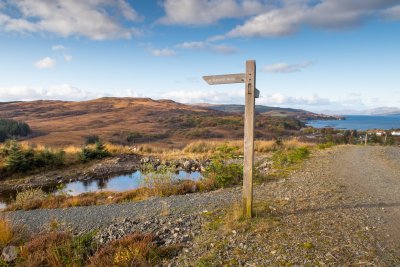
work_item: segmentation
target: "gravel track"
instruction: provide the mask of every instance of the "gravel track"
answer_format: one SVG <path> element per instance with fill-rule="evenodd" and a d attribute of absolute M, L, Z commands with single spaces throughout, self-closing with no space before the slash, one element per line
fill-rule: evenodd
<path fill-rule="evenodd" d="M 17 224 L 26 225 L 29 230 L 36 232 L 47 228 L 52 221 L 56 221 L 63 226 L 75 232 L 84 232 L 98 229 L 109 225 L 118 220 L 125 218 L 136 220 L 145 220 L 161 214 L 169 214 L 184 215 L 197 214 L 207 210 L 212 210 L 223 206 L 231 202 L 236 198 L 240 196 L 241 192 L 239 188 L 231 188 L 233 189 L 222 190 L 199 194 L 191 194 L 174 196 L 163 198 L 154 198 L 146 201 L 107 205 L 47 210 L 49 209 L 11 212 L 4 214 Z"/>

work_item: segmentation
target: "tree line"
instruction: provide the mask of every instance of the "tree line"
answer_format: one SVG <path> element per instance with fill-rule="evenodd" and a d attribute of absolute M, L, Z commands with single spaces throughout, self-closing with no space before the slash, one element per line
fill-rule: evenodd
<path fill-rule="evenodd" d="M 32 131 L 30 127 L 27 123 L 23 122 L 19 122 L 11 119 L 0 119 L 0 142 L 3 142 L 8 139 L 22 137 L 28 136 Z"/>

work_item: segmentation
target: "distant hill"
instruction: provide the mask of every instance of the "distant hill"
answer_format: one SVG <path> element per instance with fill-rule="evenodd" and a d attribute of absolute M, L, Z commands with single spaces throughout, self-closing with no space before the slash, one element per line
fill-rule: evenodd
<path fill-rule="evenodd" d="M 336 119 L 336 116 L 330 116 L 322 114 L 319 114 L 304 110 L 300 109 L 285 108 L 277 107 L 273 107 L 261 105 L 256 105 L 255 109 L 256 113 L 265 115 L 270 116 L 282 116 L 293 117 L 301 120 L 324 119 Z M 193 106 L 200 107 L 205 107 L 209 109 L 227 112 L 234 113 L 244 113 L 244 105 L 230 104 L 221 105 L 205 104 L 196 104 Z"/>
<path fill-rule="evenodd" d="M 56 101 L 6 102 L 0 103 L 0 118 L 26 122 L 31 126 L 33 133 L 28 141 L 37 144 L 54 146 L 83 145 L 86 136 L 98 135 L 105 141 L 126 144 L 156 142 L 173 146 L 182 146 L 193 140 L 216 138 L 241 139 L 243 135 L 243 117 L 240 113 L 243 107 L 236 107 L 239 113 L 223 111 L 218 107 L 186 105 L 169 100 L 155 100 L 147 98 L 102 98 L 94 100 L 76 102 Z M 256 137 L 270 139 L 276 136 L 293 135 L 302 128 L 302 124 L 296 117 L 316 116 L 308 112 L 299 110 L 258 107 L 261 116 L 257 116 Z M 230 109 L 226 106 L 226 110 L 235 110 L 233 104 Z"/>
<path fill-rule="evenodd" d="M 370 109 L 363 112 L 368 115 L 400 115 L 400 110 L 399 108 L 391 107 L 381 107 L 379 108 Z"/>
<path fill-rule="evenodd" d="M 340 115 L 338 114 L 349 115 L 362 115 L 381 116 L 396 115 L 400 115 L 400 108 L 392 107 L 380 107 L 376 108 L 363 110 L 335 110 L 337 111 L 330 110 L 323 110 L 322 112 L 325 114 L 335 114 Z"/>

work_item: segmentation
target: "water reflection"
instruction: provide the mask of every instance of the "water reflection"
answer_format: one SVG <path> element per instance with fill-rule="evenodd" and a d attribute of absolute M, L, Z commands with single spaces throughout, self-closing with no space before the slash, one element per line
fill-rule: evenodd
<path fill-rule="evenodd" d="M 111 191 L 120 192 L 135 189 L 143 185 L 143 180 L 144 176 L 139 170 L 131 174 L 116 176 L 117 177 L 99 179 L 83 181 L 78 181 L 65 184 L 63 191 L 68 194 L 74 196 L 84 193 L 91 192 Z M 188 180 L 199 180 L 203 177 L 200 172 L 190 172 L 180 171 L 177 173 L 171 174 L 173 179 Z M 13 193 L 5 195 L 0 195 L 0 210 L 6 207 L 6 200 L 12 198 Z M 54 188 L 46 190 L 49 193 L 56 193 L 57 190 L 56 191 Z"/>
<path fill-rule="evenodd" d="M 109 191 L 113 191 L 118 192 L 130 190 L 135 189 L 143 185 L 143 180 L 144 176 L 139 170 L 131 174 L 118 176 L 113 178 L 109 178 L 93 180 L 85 181 L 78 181 L 66 184 L 64 191 L 65 192 L 71 195 L 78 195 L 84 193 L 90 192 Z M 202 178 L 201 172 L 190 172 L 180 171 L 175 174 L 171 174 L 175 179 L 186 180 L 198 180 Z"/>

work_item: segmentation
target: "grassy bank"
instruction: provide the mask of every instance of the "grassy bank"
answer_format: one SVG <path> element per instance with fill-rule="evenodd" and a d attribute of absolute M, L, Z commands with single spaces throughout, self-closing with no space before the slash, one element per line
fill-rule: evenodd
<path fill-rule="evenodd" d="M 136 154 L 144 156 L 151 156 L 156 157 L 162 160 L 169 160 L 186 158 L 197 159 L 210 159 L 218 152 L 218 148 L 224 145 L 229 147 L 233 147 L 237 149 L 237 154 L 243 154 L 243 140 L 231 141 L 197 141 L 190 143 L 181 149 L 172 149 L 164 147 L 146 145 L 138 146 L 125 146 L 106 143 L 102 144 L 101 140 L 97 140 L 82 147 L 71 146 L 60 148 L 54 148 L 34 145 L 27 142 L 19 142 L 11 140 L 5 143 L 0 145 L 0 179 L 6 179 L 10 177 L 17 178 L 45 171 L 62 169 L 68 167 L 81 165 L 108 157 Z M 293 138 L 282 141 L 255 141 L 255 153 L 268 153 L 280 150 L 286 150 L 303 146 L 311 147 L 315 144 L 301 142 L 297 139 Z"/>

